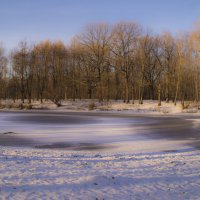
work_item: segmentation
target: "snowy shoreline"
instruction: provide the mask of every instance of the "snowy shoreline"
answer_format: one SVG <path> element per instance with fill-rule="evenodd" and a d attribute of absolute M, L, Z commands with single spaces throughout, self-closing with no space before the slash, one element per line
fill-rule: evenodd
<path fill-rule="evenodd" d="M 127 104 L 120 100 L 113 100 L 101 102 L 97 100 L 92 100 L 86 99 L 80 100 L 76 99 L 75 101 L 71 100 L 65 101 L 62 102 L 62 106 L 58 107 L 50 101 L 44 101 L 42 104 L 38 101 L 33 101 L 29 106 L 28 102 L 22 105 L 20 100 L 16 100 L 14 104 L 12 100 L 7 100 L 1 101 L 0 111 L 18 111 L 22 110 L 23 111 L 28 110 L 47 111 L 45 110 L 57 111 L 61 112 L 61 111 L 65 112 L 74 111 L 72 112 L 79 111 L 83 112 L 87 111 L 94 112 L 98 111 L 113 112 L 122 112 L 136 114 L 166 114 L 170 115 L 179 114 L 183 114 L 187 113 L 192 114 L 199 114 L 200 112 L 198 103 L 190 102 L 191 101 L 185 102 L 185 107 L 181 106 L 181 102 L 177 102 L 177 106 L 171 101 L 167 103 L 164 101 L 162 101 L 161 106 L 158 106 L 158 102 L 155 100 L 143 100 L 143 104 L 139 104 L 138 100 L 135 100 L 134 104 L 131 103 Z"/>

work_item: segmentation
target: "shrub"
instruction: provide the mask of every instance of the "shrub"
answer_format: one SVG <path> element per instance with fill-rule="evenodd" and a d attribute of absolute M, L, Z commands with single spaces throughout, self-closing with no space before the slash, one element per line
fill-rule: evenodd
<path fill-rule="evenodd" d="M 10 109 L 14 107 L 13 106 L 12 104 L 8 104 L 7 103 L 6 108 Z"/>
<path fill-rule="evenodd" d="M 23 105 L 23 108 L 29 110 L 33 108 L 32 104 L 27 104 L 29 105 Z"/>
<path fill-rule="evenodd" d="M 24 108 L 24 105 L 21 103 L 20 103 L 17 108 L 22 109 Z"/>
<path fill-rule="evenodd" d="M 94 109 L 96 106 L 94 102 L 93 102 L 89 104 L 88 107 L 89 110 L 94 110 Z"/>
<path fill-rule="evenodd" d="M 0 109 L 6 108 L 5 107 L 5 105 L 1 103 L 0 104 Z"/>

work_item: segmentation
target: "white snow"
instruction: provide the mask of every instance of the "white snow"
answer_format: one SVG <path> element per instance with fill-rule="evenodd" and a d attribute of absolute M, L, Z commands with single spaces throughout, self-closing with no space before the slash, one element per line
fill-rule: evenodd
<path fill-rule="evenodd" d="M 95 100 L 84 99 L 80 100 L 76 99 L 75 101 L 71 100 L 63 101 L 61 107 L 57 107 L 55 104 L 50 101 L 44 101 L 42 104 L 38 101 L 33 101 L 32 104 L 33 109 L 51 110 L 68 111 L 86 111 L 90 110 L 97 111 L 118 111 L 129 112 L 139 114 L 137 113 L 154 114 L 169 114 L 192 113 L 198 113 L 199 111 L 199 105 L 198 103 L 190 102 L 191 101 L 185 102 L 185 107 L 183 110 L 181 103 L 182 102 L 177 102 L 176 107 L 172 101 L 171 100 L 168 104 L 164 101 L 162 101 L 161 106 L 158 106 L 158 101 L 154 100 L 145 100 L 144 99 L 143 104 L 139 104 L 138 100 L 135 100 L 134 104 L 131 103 L 127 104 L 120 100 L 117 101 L 113 100 L 108 101 L 100 102 L 99 101 L 94 99 Z M 4 109 L 18 109 L 20 102 L 19 100 L 14 103 L 10 100 L 6 100 L 1 102 L 2 105 L 6 105 Z"/>
<path fill-rule="evenodd" d="M 199 151 L 190 151 L 175 153 L 171 152 L 159 153 L 129 154 L 125 153 L 106 154 L 98 153 L 99 154 L 67 152 L 60 150 L 47 150 L 29 149 L 9 147 L 0 147 L 0 199 L 54 199 L 147 199 L 161 199 L 165 200 L 174 199 L 199 199 L 200 193 L 200 171 L 199 166 L 200 162 Z"/>

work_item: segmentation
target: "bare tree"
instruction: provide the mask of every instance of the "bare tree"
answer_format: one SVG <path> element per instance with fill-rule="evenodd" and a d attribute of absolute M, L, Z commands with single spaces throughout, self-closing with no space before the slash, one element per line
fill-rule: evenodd
<path fill-rule="evenodd" d="M 88 61 L 88 65 L 92 67 L 95 70 L 96 74 L 97 81 L 98 87 L 99 92 L 98 90 L 99 101 L 103 101 L 103 83 L 102 78 L 103 74 L 106 70 L 108 67 L 109 61 L 108 63 L 109 55 L 109 42 L 111 37 L 110 28 L 107 24 L 94 24 L 96 25 L 91 25 L 87 26 L 83 34 L 80 35 L 79 40 L 80 38 L 80 43 L 84 46 L 86 51 L 87 51 Z"/>
<path fill-rule="evenodd" d="M 35 66 L 35 75 L 37 91 L 37 98 L 40 98 L 41 103 L 43 103 L 44 94 L 47 89 L 48 83 L 48 76 L 50 61 L 50 54 L 51 42 L 49 41 L 44 41 L 44 42 L 37 44 L 33 49 L 34 55 L 36 59 Z"/>
<path fill-rule="evenodd" d="M 12 59 L 14 75 L 15 76 L 20 90 L 21 98 L 22 103 L 24 103 L 26 97 L 27 87 L 27 79 L 29 78 L 30 66 L 30 54 L 28 45 L 26 41 L 23 41 L 19 43 L 19 47 L 12 53 Z"/>
<path fill-rule="evenodd" d="M 165 89 L 164 96 L 167 103 L 168 103 L 170 99 L 172 99 L 174 87 L 175 81 L 176 81 L 174 71 L 175 71 L 176 61 L 177 56 L 175 40 L 172 36 L 171 34 L 166 32 L 162 35 L 161 36 L 161 46 L 163 53 L 163 63 L 165 72 L 165 76 L 163 81 L 164 89 Z"/>
<path fill-rule="evenodd" d="M 192 56 L 193 72 L 194 76 L 193 75 L 193 80 L 195 80 L 194 99 L 197 102 L 199 102 L 200 88 L 200 22 L 199 20 L 196 24 L 195 29 L 190 33 L 189 38 L 189 45 Z"/>
<path fill-rule="evenodd" d="M 6 93 L 7 77 L 7 65 L 8 61 L 6 57 L 5 56 L 5 52 L 3 47 L 0 47 L 0 86 L 1 84 L 0 93 L 0 98 L 3 99 L 1 98 L 6 98 Z"/>
<path fill-rule="evenodd" d="M 129 23 L 121 22 L 114 27 L 112 33 L 112 37 L 111 50 L 113 54 L 114 61 L 115 67 L 119 69 L 123 75 L 125 86 L 125 99 L 124 99 L 128 104 L 130 101 L 130 75 L 133 68 L 135 62 L 134 58 L 136 53 L 137 47 L 138 38 L 141 36 L 141 28 L 138 24 L 134 23 Z"/>
<path fill-rule="evenodd" d="M 48 93 L 49 99 L 51 99 L 57 106 L 61 106 L 61 102 L 64 98 L 65 80 L 65 70 L 67 54 L 66 49 L 63 43 L 61 42 L 56 42 L 52 44 L 50 49 L 49 76 L 49 95 Z"/>

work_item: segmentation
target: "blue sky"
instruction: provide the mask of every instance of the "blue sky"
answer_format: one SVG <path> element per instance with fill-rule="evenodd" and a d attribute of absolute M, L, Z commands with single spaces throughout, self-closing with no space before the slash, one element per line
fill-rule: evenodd
<path fill-rule="evenodd" d="M 82 30 L 84 26 L 91 23 L 106 22 L 113 24 L 122 21 L 135 21 L 147 28 L 151 29 L 156 33 L 167 31 L 174 33 L 178 31 L 189 31 L 196 20 L 200 19 L 200 0 L 0 0 L 0 41 L 2 41 L 4 45 L 8 49 L 15 47 L 19 41 L 25 39 L 31 42 L 37 42 L 45 39 L 58 40 L 62 40 L 67 43 L 71 37 Z"/>

